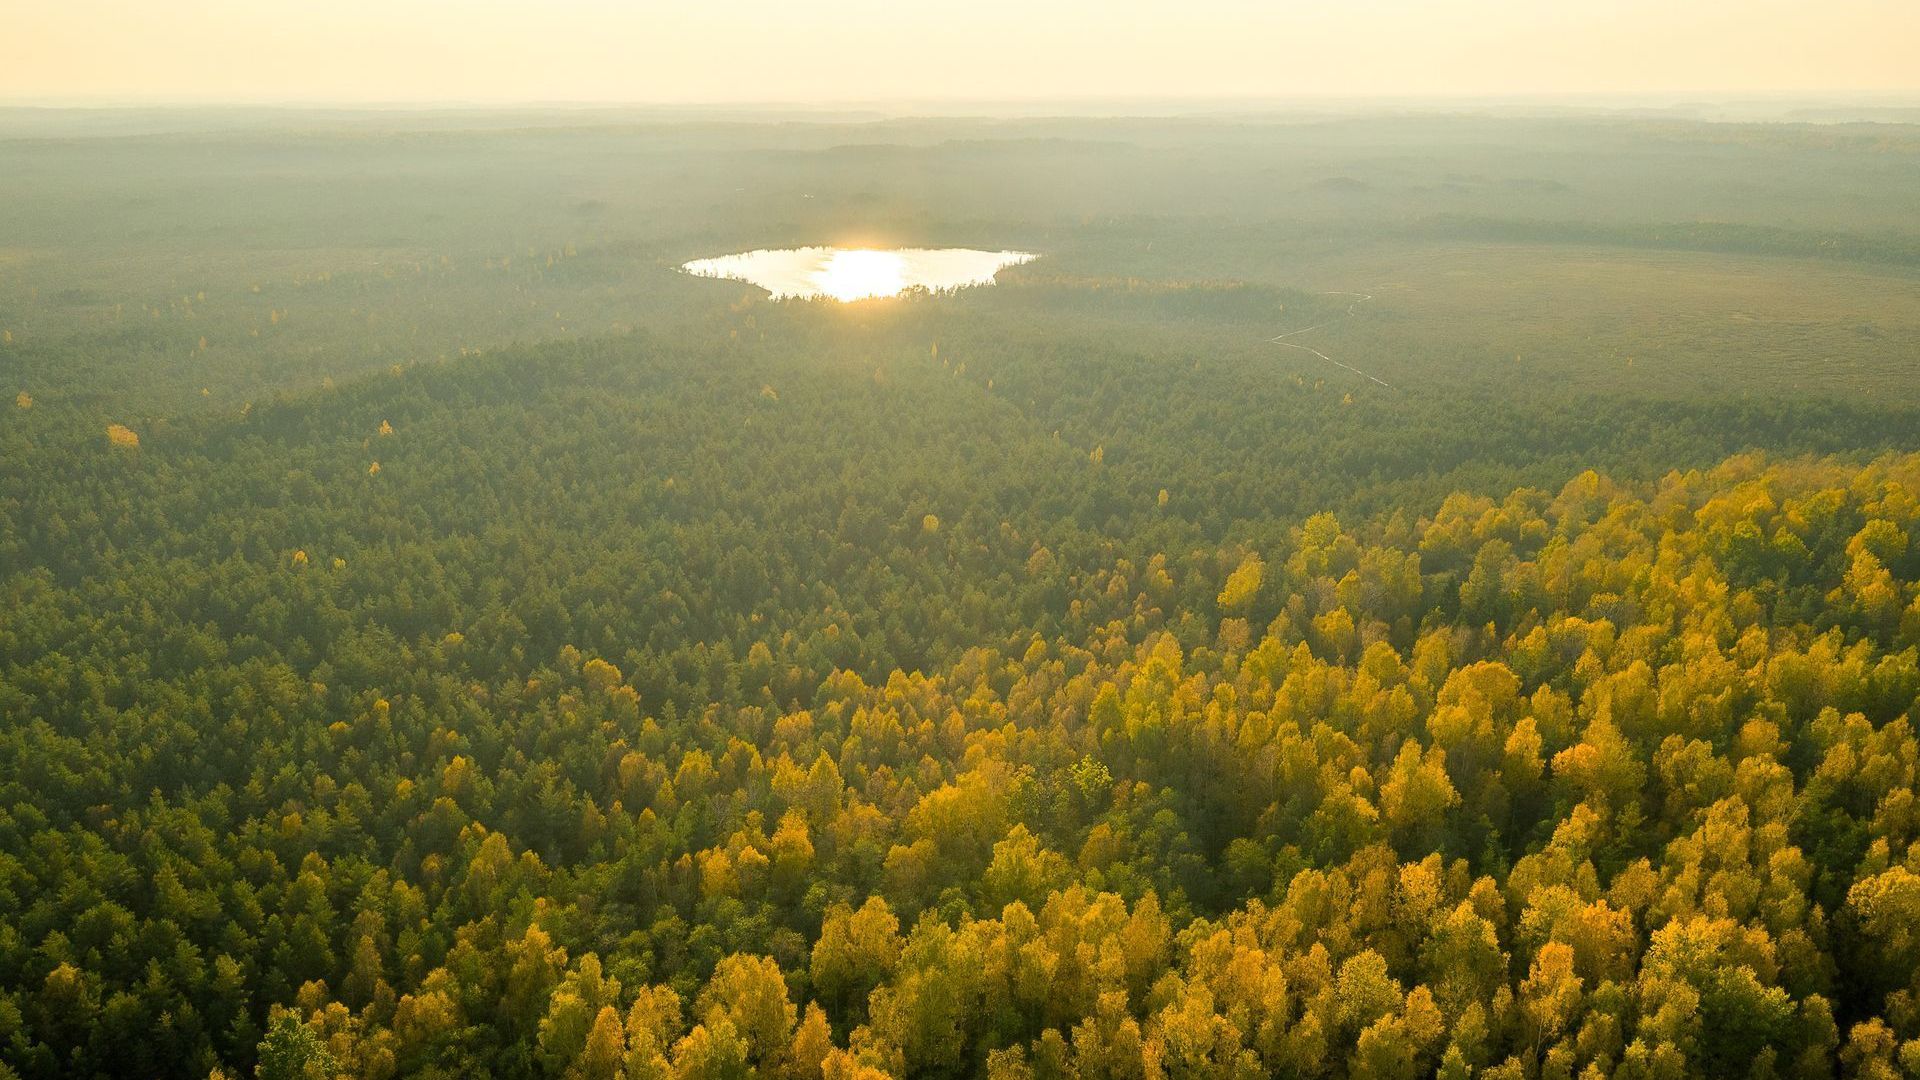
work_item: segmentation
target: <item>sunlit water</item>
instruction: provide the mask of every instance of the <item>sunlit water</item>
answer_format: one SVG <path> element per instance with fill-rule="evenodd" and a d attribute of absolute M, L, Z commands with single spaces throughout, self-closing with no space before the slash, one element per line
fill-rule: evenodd
<path fill-rule="evenodd" d="M 845 301 L 891 296 L 916 287 L 939 292 L 992 283 L 998 270 L 1033 260 L 1037 255 L 1016 251 L 986 251 L 960 248 L 848 249 L 832 247 L 807 247 L 795 249 L 760 250 L 687 262 L 682 268 L 693 275 L 742 280 L 766 289 L 775 299 L 824 297 Z"/>

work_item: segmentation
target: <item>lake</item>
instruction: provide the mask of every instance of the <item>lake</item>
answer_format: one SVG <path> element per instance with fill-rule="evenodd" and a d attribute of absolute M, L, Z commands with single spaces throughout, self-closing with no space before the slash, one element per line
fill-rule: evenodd
<path fill-rule="evenodd" d="M 1034 260 L 1038 255 L 1016 251 L 988 251 L 960 248 L 859 249 L 816 246 L 793 249 L 761 250 L 696 260 L 683 264 L 682 269 L 693 275 L 745 281 L 765 289 L 775 298 L 828 298 L 845 301 L 891 296 L 916 287 L 941 292 L 992 283 L 998 270 Z"/>

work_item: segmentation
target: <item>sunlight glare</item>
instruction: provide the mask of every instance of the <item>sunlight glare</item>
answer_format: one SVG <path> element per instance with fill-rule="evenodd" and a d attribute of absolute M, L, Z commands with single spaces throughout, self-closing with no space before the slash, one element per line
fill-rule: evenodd
<path fill-rule="evenodd" d="M 815 284 L 819 291 L 841 302 L 894 295 L 906 288 L 905 260 L 896 252 L 865 249 L 836 250 L 814 275 Z"/>

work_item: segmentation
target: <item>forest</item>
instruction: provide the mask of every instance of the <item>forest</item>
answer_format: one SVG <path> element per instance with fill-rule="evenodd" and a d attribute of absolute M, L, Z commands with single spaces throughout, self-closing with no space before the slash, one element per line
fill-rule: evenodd
<path fill-rule="evenodd" d="M 78 1077 L 1156 1080 L 1211 1078 L 1910 1077 L 1920 1075 L 1920 141 L 1920 127 L 1525 117 L 773 122 L 625 116 L 139 113 L 61 118 L 0 109 L 0 427 L 0 1079 Z M 851 302 L 789 301 L 672 270 L 685 257 L 812 242 L 1010 245 L 1042 254 L 985 289 Z"/>

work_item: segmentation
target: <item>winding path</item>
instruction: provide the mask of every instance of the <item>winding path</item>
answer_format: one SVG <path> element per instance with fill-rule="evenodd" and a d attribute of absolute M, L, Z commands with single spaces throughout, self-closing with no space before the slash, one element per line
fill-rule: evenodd
<path fill-rule="evenodd" d="M 1314 325 L 1286 332 L 1269 339 L 1269 343 L 1308 352 L 1331 364 L 1359 375 L 1383 387 L 1397 392 L 1397 388 L 1377 377 L 1343 362 L 1336 360 L 1317 349 L 1291 342 L 1285 339 L 1319 329 L 1352 316 L 1358 305 L 1372 300 L 1374 295 L 1354 292 L 1330 291 L 1322 295 L 1343 295 L 1355 298 L 1342 315 Z"/>

